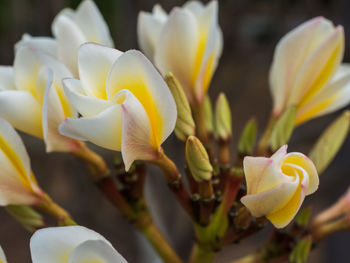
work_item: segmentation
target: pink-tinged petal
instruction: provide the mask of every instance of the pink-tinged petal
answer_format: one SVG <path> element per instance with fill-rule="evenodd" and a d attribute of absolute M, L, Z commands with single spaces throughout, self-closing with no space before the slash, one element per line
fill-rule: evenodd
<path fill-rule="evenodd" d="M 106 88 L 105 83 L 112 65 L 123 52 L 115 49 L 96 44 L 91 43 L 87 43 L 82 45 L 79 49 L 78 53 L 79 75 L 81 82 L 82 87 L 88 95 L 93 96 L 97 98 L 107 100 Z"/>
<path fill-rule="evenodd" d="M 67 97 L 70 102 L 76 110 L 78 112 L 84 117 L 91 117 L 98 114 L 103 111 L 109 107 L 113 105 L 113 101 L 104 100 L 87 95 L 85 91 L 81 86 L 81 80 L 73 79 L 74 78 L 63 79 L 64 90 Z"/>
<path fill-rule="evenodd" d="M 264 176 L 269 167 L 273 163 L 272 159 L 263 157 L 252 157 L 248 156 L 244 158 L 243 165 L 247 188 L 247 193 L 248 195 L 256 192 L 257 186 L 262 177 L 263 176 Z"/>
<path fill-rule="evenodd" d="M 121 106 L 118 104 L 109 107 L 105 110 L 94 116 L 89 117 L 73 118 L 68 118 L 63 121 L 59 126 L 59 130 L 61 134 L 75 139 L 85 141 L 87 140 L 95 144 L 108 149 L 120 151 L 121 149 L 122 125 Z"/>
<path fill-rule="evenodd" d="M 156 154 L 159 149 L 154 149 L 152 143 L 152 130 L 149 118 L 143 106 L 131 92 L 124 90 L 126 91 L 121 91 L 119 96 L 123 96 L 126 98 L 121 105 L 123 114 L 122 121 L 123 130 L 122 135 L 122 145 L 121 150 L 123 159 L 125 166 L 126 172 L 135 160 L 150 160 L 154 159 Z"/>
<path fill-rule="evenodd" d="M 16 128 L 24 132 L 36 137 L 43 138 L 42 129 L 42 125 L 41 106 L 33 96 L 32 94 L 26 91 L 10 90 L 5 91 L 0 91 L 0 116 L 8 121 Z"/>
<path fill-rule="evenodd" d="M 111 99 L 119 92 L 124 89 L 130 91 L 142 105 L 148 116 L 151 125 L 155 147 L 159 147 L 162 142 L 169 136 L 174 129 L 177 117 L 176 105 L 173 97 L 169 89 L 164 80 L 151 63 L 141 52 L 134 50 L 129 50 L 119 57 L 113 65 L 111 69 L 106 83 L 108 98 Z"/>
<path fill-rule="evenodd" d="M 68 263 L 85 262 L 93 262 L 114 263 L 127 263 L 127 261 L 108 243 L 102 240 L 88 240 L 76 247 L 70 256 Z"/>
<path fill-rule="evenodd" d="M 291 198 L 297 190 L 299 185 L 299 180 L 294 181 L 282 183 L 275 187 L 267 191 L 262 192 L 254 194 L 247 195 L 241 198 L 241 202 L 246 206 L 253 216 L 258 217 L 265 216 L 278 210 L 285 206 L 291 199 Z"/>
<path fill-rule="evenodd" d="M 305 61 L 316 49 L 320 45 L 325 41 L 334 30 L 334 28 L 331 22 L 321 17 L 317 17 L 306 22 L 298 26 L 283 37 L 279 42 L 276 47 L 270 72 L 270 86 L 274 104 L 274 112 L 279 115 L 286 105 L 288 97 L 295 84 L 296 79 Z"/>
<path fill-rule="evenodd" d="M 57 57 L 57 44 L 55 39 L 54 38 L 46 37 L 33 37 L 28 34 L 23 34 L 22 39 L 15 44 L 15 50 L 17 53 L 17 50 L 24 46 L 28 46 L 45 52 L 51 55 L 52 56 Z"/>
<path fill-rule="evenodd" d="M 14 90 L 16 89 L 14 81 L 14 76 L 13 67 L 9 66 L 0 66 L 0 91 L 7 90 Z"/>
<path fill-rule="evenodd" d="M 41 76 L 41 79 L 38 80 L 38 86 L 42 85 L 46 87 L 43 104 L 42 111 L 42 116 L 43 134 L 47 152 L 59 151 L 63 152 L 67 152 L 74 151 L 75 148 L 79 147 L 79 143 L 77 141 L 62 135 L 59 133 L 58 128 L 61 122 L 66 118 L 64 110 L 58 93 L 53 83 L 53 79 L 52 72 L 47 71 L 46 74 Z"/>
<path fill-rule="evenodd" d="M 193 86 L 193 72 L 199 40 L 199 35 L 197 23 L 195 16 L 189 11 L 185 9 L 174 8 L 171 12 L 168 19 L 161 32 L 161 37 L 157 43 L 155 50 L 155 63 L 163 75 L 169 72 L 171 72 L 178 78 L 190 100 L 193 100 L 194 87 Z"/>

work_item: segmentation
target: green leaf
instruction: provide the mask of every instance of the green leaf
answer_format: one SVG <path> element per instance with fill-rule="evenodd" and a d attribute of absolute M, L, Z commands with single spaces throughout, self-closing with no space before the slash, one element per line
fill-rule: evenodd
<path fill-rule="evenodd" d="M 312 212 L 310 207 L 306 207 L 308 208 L 303 208 L 297 215 L 295 219 L 296 224 L 300 227 L 304 227 L 303 228 L 307 227 L 308 224 L 310 219 L 311 215 Z"/>
<path fill-rule="evenodd" d="M 347 135 L 349 130 L 350 118 L 350 111 L 344 111 L 342 115 L 339 117 L 324 131 L 315 144 L 309 154 L 310 159 L 313 161 L 316 167 L 319 174 L 321 174 L 328 166 L 340 149 Z"/>
<path fill-rule="evenodd" d="M 311 249 L 312 243 L 312 239 L 311 235 L 309 235 L 300 240 L 294 248 L 291 253 L 289 258 L 289 262 L 294 263 L 305 263 L 307 260 L 309 253 Z"/>
<path fill-rule="evenodd" d="M 246 124 L 243 130 L 238 143 L 238 147 L 239 153 L 246 155 L 252 154 L 256 141 L 258 128 L 257 127 L 257 123 L 255 118 L 251 118 Z"/>
<path fill-rule="evenodd" d="M 269 140 L 269 144 L 272 150 L 275 151 L 285 144 L 287 144 L 292 134 L 294 128 L 296 116 L 297 111 L 296 106 L 292 106 L 286 109 L 286 110 L 277 121 L 272 131 L 271 136 Z"/>

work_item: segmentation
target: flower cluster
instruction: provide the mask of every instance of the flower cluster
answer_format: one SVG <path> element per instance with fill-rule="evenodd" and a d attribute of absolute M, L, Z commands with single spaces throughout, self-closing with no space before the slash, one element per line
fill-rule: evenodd
<path fill-rule="evenodd" d="M 21 139 L 14 128 L 43 140 L 49 153 L 55 151 L 70 153 L 85 163 L 96 185 L 129 222 L 145 235 L 165 262 L 178 263 L 183 262 L 159 231 L 153 221 L 143 192 L 146 170 L 145 162 L 157 165 L 163 172 L 169 187 L 193 222 L 196 237 L 190 263 L 212 262 L 218 250 L 259 231 L 268 220 L 277 228 L 286 228 L 285 233 L 277 232 L 269 242 L 275 245 L 274 253 L 264 253 L 284 259 L 286 253 L 297 262 L 303 262 L 314 242 L 335 231 L 350 228 L 348 217 L 347 195 L 333 208 L 317 216 L 310 225 L 304 210 L 299 212 L 305 197 L 315 192 L 319 184 L 319 173 L 323 172 L 339 150 L 350 128 L 349 111 L 342 114 L 321 136 L 308 156 L 298 152 L 287 153 L 287 144 L 293 131 L 298 125 L 311 119 L 340 109 L 350 103 L 350 66 L 341 63 L 344 52 L 344 29 L 321 17 L 312 19 L 302 24 L 283 37 L 277 45 L 270 71 L 270 86 L 273 99 L 273 107 L 270 121 L 256 147 L 258 128 L 254 118 L 247 123 L 238 141 L 237 158 L 234 165 L 230 145 L 233 133 L 231 112 L 228 98 L 221 92 L 213 109 L 208 90 L 223 50 L 223 34 L 218 23 L 218 0 L 213 0 L 205 5 L 198 1 L 190 1 L 171 10 L 169 14 L 159 5 L 155 5 L 151 13 L 139 12 L 137 30 L 140 50 L 119 51 L 115 49 L 108 27 L 94 2 L 90 0 L 83 0 L 76 10 L 64 9 L 57 15 L 52 24 L 53 38 L 24 35 L 16 45 L 13 66 L 0 66 L 0 204 L 27 229 L 35 232 L 30 242 L 33 263 L 77 262 L 127 262 L 105 238 L 93 231 L 77 225 L 69 213 L 55 203 L 39 186 L 31 169 L 29 157 Z M 161 144 L 174 132 L 184 147 L 188 190 L 177 167 L 167 156 Z M 116 169 L 110 170 L 102 158 L 87 148 L 85 141 L 121 153 L 121 159 L 116 161 Z M 48 227 L 44 215 L 52 216 L 60 227 Z M 4 253 L 0 248 L 0 262 L 7 262 Z M 261 256 L 244 262 L 260 262 Z M 342 217 L 340 221 L 333 220 L 334 215 Z M 296 237 L 290 242 L 291 235 Z"/>

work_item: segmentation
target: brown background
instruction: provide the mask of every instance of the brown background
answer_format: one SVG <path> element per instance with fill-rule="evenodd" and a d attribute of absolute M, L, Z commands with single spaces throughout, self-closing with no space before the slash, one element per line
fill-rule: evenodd
<path fill-rule="evenodd" d="M 224 35 L 224 51 L 210 90 L 211 96 L 215 99 L 219 91 L 225 91 L 232 105 L 234 137 L 233 148 L 244 123 L 252 116 L 256 116 L 260 127 L 265 126 L 271 106 L 267 77 L 275 45 L 284 34 L 298 24 L 312 17 L 322 15 L 345 27 L 346 40 L 350 35 L 350 0 L 311 0 L 305 1 L 279 0 L 219 0 L 220 12 L 220 22 Z M 59 203 L 69 210 L 79 223 L 99 232 L 112 242 L 119 251 L 130 262 L 159 262 L 149 245 L 128 224 L 99 193 L 93 186 L 84 167 L 72 157 L 60 153 L 45 154 L 43 142 L 23 134 L 24 139 L 32 160 L 33 169 L 42 187 Z M 35 36 L 50 35 L 50 26 L 55 15 L 65 6 L 76 7 L 80 0 L 0 0 L 0 64 L 11 65 L 13 61 L 13 46 L 25 32 Z M 171 241 L 181 256 L 187 257 L 190 251 L 193 235 L 189 221 L 165 186 L 164 180 L 156 168 L 150 166 L 147 184 L 147 196 L 157 221 L 163 232 Z M 136 38 L 136 27 L 137 15 L 140 10 L 150 11 L 156 0 L 100 0 L 96 1 L 108 23 L 117 48 L 123 51 L 134 48 L 138 48 Z M 350 149 L 350 141 L 348 140 L 334 162 L 322 177 L 319 191 L 306 201 L 319 209 L 325 207 L 335 201 L 350 185 L 349 163 Z M 9 262 L 30 262 L 29 247 L 29 235 L 1 209 L 0 214 L 0 242 L 7 254 Z M 340 233 L 331 237 L 312 253 L 310 262 L 349 262 L 350 233 Z M 338 113 L 309 122 L 296 130 L 289 148 L 306 153 L 319 134 Z M 269 232 L 268 230 L 243 242 L 240 246 L 232 245 L 218 255 L 217 262 L 227 262 L 259 246 Z M 165 147 L 170 156 L 180 165 L 183 161 L 176 139 L 172 136 L 166 143 Z M 165 0 L 159 2 L 168 12 L 174 5 L 181 5 L 185 1 Z M 94 147 L 110 161 L 115 153 Z M 348 48 L 347 48 L 344 61 L 350 61 Z"/>

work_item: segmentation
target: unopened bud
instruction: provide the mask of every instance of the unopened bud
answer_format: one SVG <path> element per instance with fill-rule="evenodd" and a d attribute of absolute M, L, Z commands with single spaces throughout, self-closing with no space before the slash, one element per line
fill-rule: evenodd
<path fill-rule="evenodd" d="M 213 110 L 211 101 L 209 96 L 207 95 L 206 94 L 203 104 L 204 102 L 204 110 L 205 122 L 206 130 L 209 134 L 213 134 L 214 129 L 213 116 Z"/>
<path fill-rule="evenodd" d="M 200 140 L 194 136 L 189 136 L 186 143 L 186 158 L 189 169 L 194 179 L 198 182 L 205 180 L 210 180 L 212 176 L 213 168 L 209 160 L 208 154 Z"/>
<path fill-rule="evenodd" d="M 174 98 L 177 108 L 177 119 L 175 129 L 175 133 L 178 139 L 185 142 L 189 135 L 195 135 L 195 124 L 192 115 L 191 109 L 189 103 L 181 85 L 172 73 L 168 73 L 165 77 L 165 80 Z"/>
<path fill-rule="evenodd" d="M 41 215 L 34 210 L 34 209 L 29 206 L 23 205 L 9 205 L 5 207 L 8 213 L 17 221 L 27 230 L 31 232 L 33 232 L 38 229 L 41 228 L 45 227 L 45 223 Z"/>
<path fill-rule="evenodd" d="M 257 124 L 256 120 L 253 118 L 248 121 L 243 130 L 238 144 L 239 153 L 245 155 L 251 155 L 253 152 L 256 140 L 257 134 Z"/>
<path fill-rule="evenodd" d="M 291 253 L 289 257 L 289 262 L 294 263 L 302 263 L 307 262 L 307 259 L 309 255 L 310 249 L 311 251 L 312 241 L 312 237 L 313 236 L 309 235 L 300 240 L 294 248 Z"/>
<path fill-rule="evenodd" d="M 215 132 L 216 138 L 221 140 L 226 141 L 231 137 L 232 131 L 232 120 L 230 107 L 227 99 L 224 93 L 220 93 L 217 99 L 215 109 Z"/>

